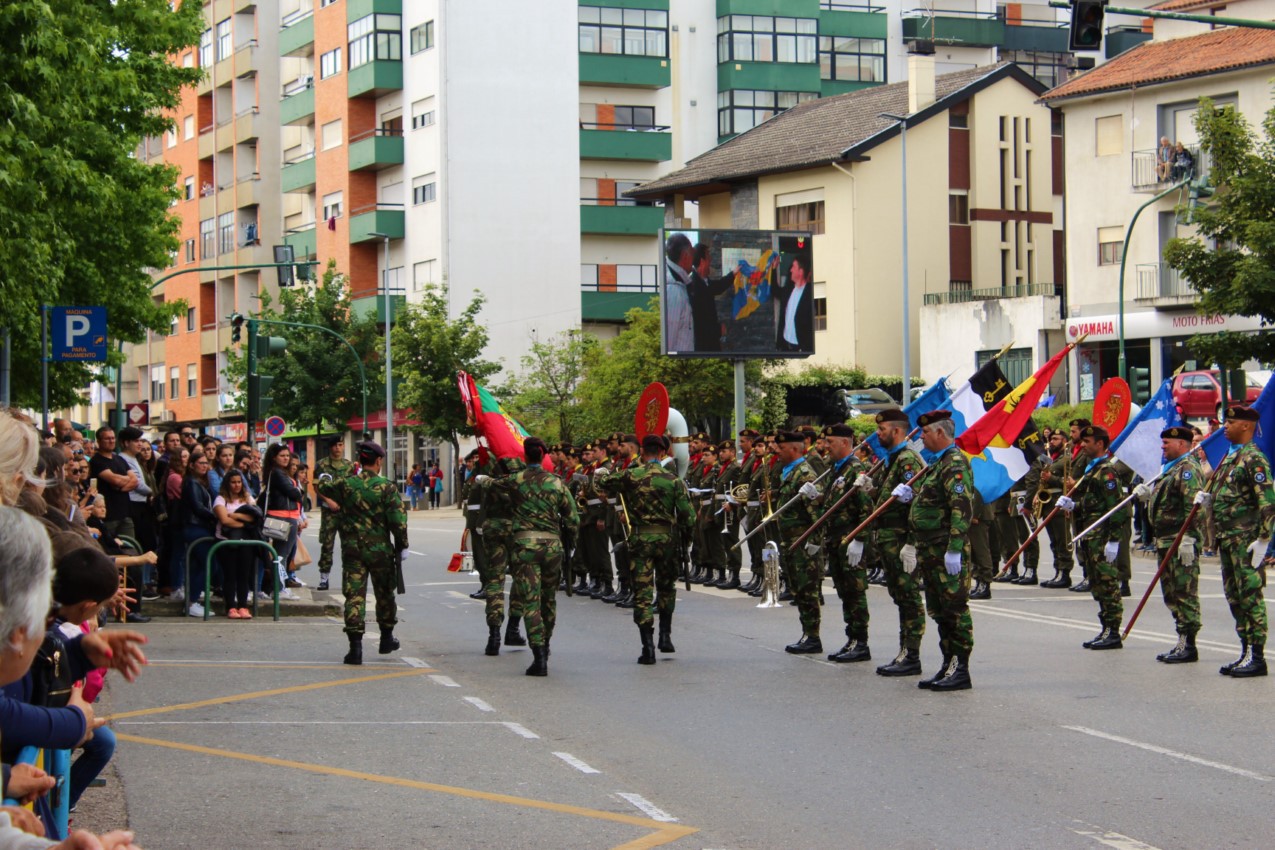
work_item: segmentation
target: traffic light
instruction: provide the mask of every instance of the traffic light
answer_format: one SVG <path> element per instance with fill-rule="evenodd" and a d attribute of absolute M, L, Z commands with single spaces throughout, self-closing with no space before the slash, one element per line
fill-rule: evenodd
<path fill-rule="evenodd" d="M 275 377 L 260 373 L 260 359 L 280 354 L 286 350 L 287 342 L 285 338 L 269 336 L 259 336 L 257 330 L 257 320 L 248 320 L 248 364 L 246 414 L 248 423 L 253 424 L 261 420 L 274 401 L 268 394 Z"/>
<path fill-rule="evenodd" d="M 295 258 L 293 245 L 273 245 L 274 263 L 279 264 L 276 268 L 278 275 L 278 284 L 281 288 L 290 287 L 295 284 L 295 278 L 293 265 Z"/>
<path fill-rule="evenodd" d="M 1107 0 L 1072 0 L 1072 5 L 1069 47 L 1070 51 L 1095 51 L 1100 49 L 1103 38 L 1103 22 Z"/>
<path fill-rule="evenodd" d="M 1128 370 L 1133 400 L 1140 404 L 1150 399 L 1151 391 L 1150 368 L 1133 367 Z"/>
<path fill-rule="evenodd" d="M 296 265 L 296 280 L 303 282 L 311 282 L 314 278 L 313 268 L 316 263 L 310 262 L 304 262 Z"/>
<path fill-rule="evenodd" d="M 241 341 L 241 332 L 246 318 L 241 314 L 236 312 L 231 314 L 230 320 L 232 329 L 232 343 L 238 343 Z"/>

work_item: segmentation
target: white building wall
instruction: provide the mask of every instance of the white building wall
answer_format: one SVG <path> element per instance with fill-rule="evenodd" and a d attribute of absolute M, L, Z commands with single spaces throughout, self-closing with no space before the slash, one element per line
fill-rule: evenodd
<path fill-rule="evenodd" d="M 443 255 L 442 200 L 419 204 L 413 202 L 413 183 L 418 178 L 434 173 L 440 197 L 443 186 L 441 127 L 451 116 L 443 112 L 440 85 L 440 67 L 441 43 L 448 33 L 440 16 L 439 0 L 421 0 L 403 5 L 404 44 L 404 87 L 401 93 L 404 133 L 404 165 L 401 170 L 403 202 L 405 206 L 404 272 L 403 281 L 409 300 L 419 300 L 425 289 L 419 278 L 430 269 L 435 283 L 442 283 Z M 412 29 L 431 20 L 435 21 L 435 47 L 412 54 L 409 35 Z M 434 123 L 413 128 L 413 115 L 427 105 L 434 113 Z"/>
<path fill-rule="evenodd" d="M 1033 365 L 1040 366 L 1063 345 L 1060 327 L 1060 297 L 1042 297 L 991 299 L 953 304 L 927 305 L 920 311 L 919 332 L 922 340 L 920 376 L 931 382 L 950 375 L 955 388 L 975 370 L 977 352 L 999 349 L 1012 342 L 1015 348 L 1031 348 Z"/>

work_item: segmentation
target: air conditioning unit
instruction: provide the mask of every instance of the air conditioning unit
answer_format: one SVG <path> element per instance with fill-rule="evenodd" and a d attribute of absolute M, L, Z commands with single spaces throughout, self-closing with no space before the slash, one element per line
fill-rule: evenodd
<path fill-rule="evenodd" d="M 159 418 L 161 422 L 172 422 L 176 420 L 175 412 L 166 410 L 161 413 Z"/>

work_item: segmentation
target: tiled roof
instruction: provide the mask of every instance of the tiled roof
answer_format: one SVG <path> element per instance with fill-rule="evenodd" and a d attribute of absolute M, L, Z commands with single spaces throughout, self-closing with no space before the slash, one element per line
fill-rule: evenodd
<path fill-rule="evenodd" d="M 1166 1 L 1147 7 L 1148 9 L 1156 11 L 1170 11 L 1183 12 L 1198 8 L 1205 8 L 1213 6 L 1224 6 L 1227 0 L 1164 0 Z"/>
<path fill-rule="evenodd" d="M 851 159 L 892 135 L 898 123 L 879 117 L 881 113 L 906 114 L 908 106 L 908 83 L 900 82 L 802 103 L 689 161 L 685 167 L 627 192 L 631 196 L 654 196 L 692 187 L 815 166 Z M 936 105 L 909 116 L 909 126 L 944 109 L 943 100 L 976 86 L 980 88 L 1006 76 L 1013 76 L 1030 87 L 1039 85 L 1016 66 L 1004 63 L 935 76 Z"/>
<path fill-rule="evenodd" d="M 1046 92 L 1041 98 L 1046 102 L 1192 78 L 1220 72 L 1275 63 L 1275 31 L 1243 28 L 1226 28 L 1193 36 L 1161 41 L 1150 41 L 1139 44 L 1113 59 Z"/>

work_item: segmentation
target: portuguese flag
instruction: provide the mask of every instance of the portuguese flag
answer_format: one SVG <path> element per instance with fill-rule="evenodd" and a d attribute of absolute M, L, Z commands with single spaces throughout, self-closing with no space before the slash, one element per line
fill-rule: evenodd
<path fill-rule="evenodd" d="M 483 387 L 477 384 L 471 376 L 464 372 L 458 372 L 459 391 L 466 410 L 467 424 L 474 428 L 481 442 L 485 443 L 498 458 L 515 457 L 524 457 L 523 442 L 529 434 L 519 423 L 504 411 L 497 400 Z"/>

